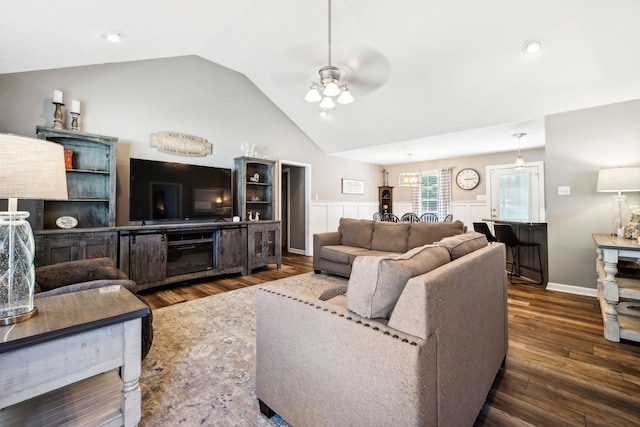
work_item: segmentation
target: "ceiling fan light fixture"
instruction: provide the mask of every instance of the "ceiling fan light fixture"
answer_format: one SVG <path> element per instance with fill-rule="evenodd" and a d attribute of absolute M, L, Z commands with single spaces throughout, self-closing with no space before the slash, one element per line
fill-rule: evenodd
<path fill-rule="evenodd" d="M 331 109 L 335 108 L 335 104 L 332 98 L 327 96 L 323 98 L 319 105 L 321 109 Z"/>
<path fill-rule="evenodd" d="M 342 92 L 336 83 L 332 81 L 326 85 L 323 94 L 326 97 L 333 97 L 338 95 Z"/>
<path fill-rule="evenodd" d="M 345 85 L 340 88 L 342 91 L 340 95 L 336 101 L 340 104 L 346 105 L 351 103 L 355 100 L 351 94 L 346 86 L 347 85 Z"/>
<path fill-rule="evenodd" d="M 341 74 L 340 70 L 331 64 L 331 0 L 328 0 L 328 65 L 321 68 L 318 72 L 320 84 L 313 82 L 309 91 L 305 97 L 308 102 L 320 102 L 320 109 L 331 109 L 335 108 L 335 104 L 334 97 L 338 97 L 337 102 L 344 105 L 352 103 L 354 100 L 353 96 L 349 92 L 346 84 L 339 85 Z M 322 96 L 320 94 L 321 90 Z"/>
<path fill-rule="evenodd" d="M 305 97 L 305 100 L 309 102 L 318 102 L 322 100 L 322 97 L 316 88 L 312 85 L 312 86 L 307 93 Z"/>

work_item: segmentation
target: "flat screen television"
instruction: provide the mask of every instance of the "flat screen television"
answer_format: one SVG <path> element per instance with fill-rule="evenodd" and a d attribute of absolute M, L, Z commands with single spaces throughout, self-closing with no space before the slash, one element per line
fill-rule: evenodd
<path fill-rule="evenodd" d="M 162 221 L 207 220 L 230 219 L 232 215 L 232 169 L 130 158 L 130 186 L 129 217 L 130 221 Z"/>

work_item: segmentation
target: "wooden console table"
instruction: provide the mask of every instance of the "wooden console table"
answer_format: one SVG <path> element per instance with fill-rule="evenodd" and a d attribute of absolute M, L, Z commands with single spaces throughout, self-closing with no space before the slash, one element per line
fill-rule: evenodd
<path fill-rule="evenodd" d="M 607 340 L 617 342 L 624 339 L 640 342 L 640 280 L 616 277 L 619 258 L 626 257 L 640 259 L 640 245 L 637 240 L 626 239 L 604 234 L 594 234 L 593 238 L 597 246 L 598 297 L 604 322 L 604 336 Z"/>
<path fill-rule="evenodd" d="M 125 288 L 118 286 L 109 286 L 102 288 L 37 299 L 38 315 L 24 322 L 0 328 L 0 425 L 66 425 L 135 426 L 141 419 L 141 393 L 138 381 L 141 368 L 141 318 L 148 313 L 148 307 Z"/>

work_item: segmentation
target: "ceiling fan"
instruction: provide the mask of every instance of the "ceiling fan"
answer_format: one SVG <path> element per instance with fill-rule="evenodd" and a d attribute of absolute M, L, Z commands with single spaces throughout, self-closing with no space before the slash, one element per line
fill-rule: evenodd
<path fill-rule="evenodd" d="M 390 63 L 381 53 L 363 44 L 354 42 L 340 45 L 337 50 L 333 48 L 331 41 L 331 0 L 328 0 L 328 43 L 325 47 L 321 42 L 298 45 L 284 52 L 275 62 L 271 70 L 272 79 L 278 87 L 289 89 L 300 88 L 301 93 L 312 82 L 312 87 L 324 89 L 323 81 L 336 83 L 337 87 L 347 86 L 349 91 L 355 96 L 360 97 L 381 87 L 388 79 L 390 72 Z M 328 53 L 328 65 L 322 66 L 323 61 L 326 65 L 327 57 L 322 57 Z"/>

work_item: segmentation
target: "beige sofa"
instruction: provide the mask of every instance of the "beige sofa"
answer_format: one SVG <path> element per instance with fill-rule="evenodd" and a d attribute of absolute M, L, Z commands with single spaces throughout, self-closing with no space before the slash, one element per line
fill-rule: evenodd
<path fill-rule="evenodd" d="M 434 223 L 418 222 L 413 223 L 407 222 L 394 223 L 359 219 L 341 218 L 339 224 L 338 231 L 314 234 L 313 268 L 316 273 L 324 272 L 349 277 L 354 259 L 358 256 L 366 255 L 375 256 L 386 255 L 390 253 L 403 253 L 413 248 L 438 241 L 445 237 L 460 234 L 465 231 L 464 224 L 460 221 Z"/>
<path fill-rule="evenodd" d="M 401 256 L 359 257 L 355 263 L 346 294 L 324 301 L 270 285 L 260 288 L 257 293 L 257 344 L 256 393 L 262 412 L 269 417 L 275 413 L 294 426 L 471 426 L 482 407 L 495 377 L 506 357 L 508 343 L 507 320 L 507 295 L 504 244 L 498 243 L 488 244 L 477 232 L 441 240 L 441 247 L 428 245 Z M 375 318 L 365 317 L 382 306 L 374 295 L 391 282 L 399 282 L 401 289 L 388 317 Z M 431 270 L 404 280 L 398 273 L 425 265 Z M 363 310 L 363 306 L 378 306 L 373 310 Z M 354 313 L 351 306 L 365 316 Z M 372 269 L 379 270 L 377 279 Z"/>

